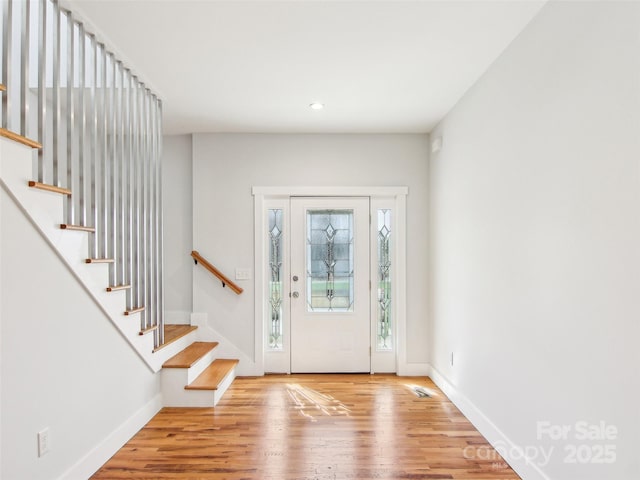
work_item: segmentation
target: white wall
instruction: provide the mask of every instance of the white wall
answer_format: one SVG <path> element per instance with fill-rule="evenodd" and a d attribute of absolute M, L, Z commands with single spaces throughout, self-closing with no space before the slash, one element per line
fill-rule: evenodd
<path fill-rule="evenodd" d="M 249 134 L 195 134 L 193 146 L 193 247 L 233 279 L 235 268 L 252 268 L 254 264 L 253 235 L 253 207 L 252 186 L 408 186 L 407 209 L 408 236 L 407 309 L 407 359 L 409 363 L 427 365 L 427 256 L 427 181 L 428 136 L 424 135 L 271 135 Z M 239 297 L 227 289 L 220 288 L 220 284 L 201 268 L 194 270 L 194 310 L 207 313 L 211 325 L 252 359 L 254 355 L 254 280 L 239 282 L 246 291 Z"/>
<path fill-rule="evenodd" d="M 0 191 L 0 466 L 4 463 L 2 462 L 3 454 L 3 437 L 2 432 L 4 431 L 3 426 L 3 363 L 2 346 L 4 339 L 3 331 L 2 327 L 3 323 L 3 277 L 2 273 L 3 265 L 3 235 L 4 225 L 3 208 L 4 200 L 3 202 L 4 193 Z M 2 477 L 2 468 L 0 467 L 0 478 Z"/>
<path fill-rule="evenodd" d="M 2 424 L 0 477 L 7 480 L 28 479 L 32 480 L 58 478 L 134 416 L 141 409 L 153 403 L 159 393 L 158 379 L 122 337 L 3 189 L 0 189 L 0 257 L 2 261 L 0 275 L 0 314 L 1 418 Z M 37 455 L 37 431 L 50 427 L 51 452 L 40 459 Z"/>
<path fill-rule="evenodd" d="M 640 273 L 640 4 L 636 2 L 551 2 L 543 10 L 431 134 L 443 137 L 443 149 L 430 160 L 431 226 L 432 365 L 489 437 L 507 438 L 533 455 L 554 448 L 549 464 L 535 458 L 536 469 L 514 460 L 524 478 L 633 480 L 640 477 L 640 373 Z M 617 438 L 592 441 L 579 440 L 575 427 L 577 421 L 614 425 L 618 430 Z M 614 445 L 617 458 L 614 464 L 569 463 L 572 445 L 582 446 L 583 460 L 597 454 L 600 445 Z M 541 421 L 570 426 L 566 440 L 551 441 L 545 433 L 538 438 L 536 425 Z"/>
<path fill-rule="evenodd" d="M 164 257 L 165 307 L 167 323 L 189 323 L 190 315 L 193 310 L 192 305 L 193 292 L 192 285 L 192 263 L 190 255 L 192 248 L 192 153 L 191 148 L 192 140 L 190 135 L 163 136 L 162 174 L 163 202 Z"/>

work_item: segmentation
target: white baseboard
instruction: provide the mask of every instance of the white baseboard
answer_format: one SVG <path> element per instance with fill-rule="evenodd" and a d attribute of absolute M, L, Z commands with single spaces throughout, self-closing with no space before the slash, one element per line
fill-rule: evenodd
<path fill-rule="evenodd" d="M 398 376 L 428 376 L 430 369 L 430 365 L 426 363 L 408 363 L 403 365 L 399 365 L 397 373 Z"/>
<path fill-rule="evenodd" d="M 159 393 L 154 398 L 141 408 L 96 446 L 72 467 L 59 477 L 59 480 L 77 480 L 89 478 L 147 423 L 153 416 L 157 414 L 162 407 L 162 397 Z"/>
<path fill-rule="evenodd" d="M 517 452 L 521 451 L 520 447 L 513 442 L 472 402 L 453 385 L 449 382 L 447 378 L 429 364 L 429 376 L 440 389 L 486 439 L 493 447 L 497 449 L 504 459 L 521 478 L 528 480 L 550 480 L 548 476 L 541 470 L 539 466 L 520 455 L 512 455 L 511 452 Z"/>

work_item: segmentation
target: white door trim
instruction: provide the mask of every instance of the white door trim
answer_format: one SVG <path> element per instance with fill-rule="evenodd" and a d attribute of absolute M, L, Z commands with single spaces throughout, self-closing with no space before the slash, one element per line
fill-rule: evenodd
<path fill-rule="evenodd" d="M 393 292 L 395 307 L 394 311 L 396 340 L 395 357 L 396 372 L 403 372 L 407 370 L 406 351 L 406 198 L 409 188 L 405 186 L 335 187 L 318 187 L 278 186 L 274 187 L 254 186 L 252 192 L 254 199 L 254 315 L 255 352 L 254 357 L 256 373 L 265 374 L 265 355 L 267 345 L 264 326 L 266 307 L 266 293 L 265 289 L 267 270 L 266 266 L 268 252 L 266 217 L 265 213 L 268 208 L 284 208 L 288 213 L 289 197 L 298 196 L 328 197 L 332 196 L 351 197 L 349 196 L 370 197 L 372 202 L 377 199 L 385 198 L 393 203 L 394 215 L 394 234 L 393 253 L 395 260 L 395 275 Z M 289 355 L 288 349 L 281 354 L 283 367 L 279 373 L 290 373 L 290 365 L 286 359 Z M 288 264 L 284 273 L 283 291 L 290 292 Z M 288 297 L 285 296 L 283 310 L 289 311 Z M 288 241 L 288 232 L 285 232 L 285 246 Z"/>
<path fill-rule="evenodd" d="M 260 186 L 253 186 L 252 191 L 253 196 L 274 197 L 307 196 L 313 197 L 336 196 L 351 197 L 349 196 L 372 197 L 382 196 L 387 197 L 406 196 L 408 193 L 408 187 L 404 186 L 393 186 L 389 187 L 385 186 L 359 187 L 344 187 L 338 186 L 328 187 L 310 186 L 306 187 L 292 186 L 270 186 L 266 187 Z"/>

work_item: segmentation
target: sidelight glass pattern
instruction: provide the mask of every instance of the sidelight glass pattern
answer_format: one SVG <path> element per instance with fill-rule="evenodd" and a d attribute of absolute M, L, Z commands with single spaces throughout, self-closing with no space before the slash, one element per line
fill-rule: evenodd
<path fill-rule="evenodd" d="M 383 351 L 392 349 L 391 299 L 391 252 L 390 248 L 391 232 L 391 210 L 387 209 L 379 209 L 377 212 L 377 228 L 378 232 L 377 236 L 378 264 L 378 286 L 377 290 L 378 294 L 377 339 L 377 349 Z"/>
<path fill-rule="evenodd" d="M 353 210 L 308 210 L 307 215 L 307 252 L 306 256 L 307 280 L 307 311 L 312 312 L 348 312 L 353 311 L 354 294 L 354 277 L 353 266 L 354 262 L 353 221 Z"/>
<path fill-rule="evenodd" d="M 282 225 L 283 209 L 268 209 L 269 260 L 269 276 L 267 301 L 270 314 L 270 322 L 268 330 L 268 345 L 270 350 L 283 350 L 283 328 L 282 324 L 283 316 L 282 300 L 283 284 L 283 264 L 282 260 L 283 252 L 283 229 Z"/>

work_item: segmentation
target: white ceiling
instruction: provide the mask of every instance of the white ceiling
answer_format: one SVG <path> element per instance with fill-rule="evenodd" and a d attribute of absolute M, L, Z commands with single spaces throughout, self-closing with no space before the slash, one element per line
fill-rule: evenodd
<path fill-rule="evenodd" d="M 174 134 L 200 132 L 372 133 L 429 132 L 545 4 L 545 0 L 459 1 L 367 1 L 293 0 L 289 1 L 145 0 L 70 0 L 62 1 L 163 99 L 165 132 Z M 314 112 L 307 105 L 322 101 L 327 108 Z"/>

